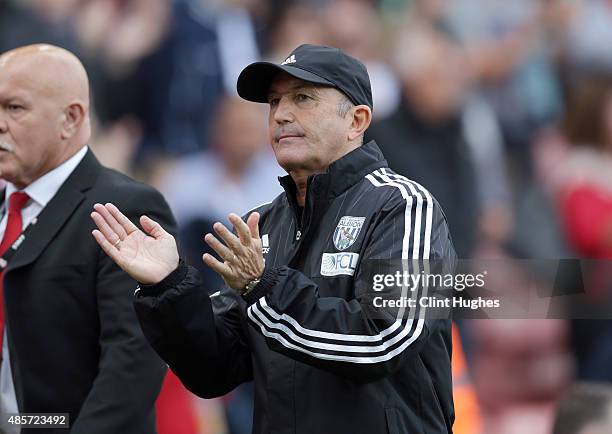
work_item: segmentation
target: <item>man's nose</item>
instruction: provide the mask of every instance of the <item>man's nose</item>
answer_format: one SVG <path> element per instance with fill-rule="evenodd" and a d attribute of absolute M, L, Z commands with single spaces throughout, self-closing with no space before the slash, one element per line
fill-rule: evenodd
<path fill-rule="evenodd" d="M 293 109 L 290 102 L 287 97 L 282 97 L 279 101 L 277 106 L 274 111 L 274 120 L 280 124 L 294 121 Z"/>

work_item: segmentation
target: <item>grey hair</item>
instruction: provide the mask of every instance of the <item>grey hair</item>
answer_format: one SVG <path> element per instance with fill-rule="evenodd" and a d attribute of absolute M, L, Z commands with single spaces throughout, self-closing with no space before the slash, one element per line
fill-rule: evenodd
<path fill-rule="evenodd" d="M 348 112 L 354 105 L 348 98 L 346 95 L 342 94 L 341 100 L 340 101 L 338 105 L 338 114 L 342 119 L 346 116 Z"/>

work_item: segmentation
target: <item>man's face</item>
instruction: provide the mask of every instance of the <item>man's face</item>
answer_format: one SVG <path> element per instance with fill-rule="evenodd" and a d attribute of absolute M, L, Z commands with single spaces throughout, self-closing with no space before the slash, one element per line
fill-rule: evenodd
<path fill-rule="evenodd" d="M 270 106 L 269 119 L 269 128 L 270 140 L 279 165 L 289 172 L 300 170 L 313 172 L 322 171 L 332 162 L 344 155 L 347 151 L 349 130 L 352 120 L 351 112 L 343 118 L 339 113 L 339 104 L 344 98 L 340 92 L 334 88 L 317 86 L 295 78 L 285 73 L 279 73 L 270 87 L 268 94 L 268 101 Z"/>
<path fill-rule="evenodd" d="M 19 188 L 23 188 L 54 167 L 64 145 L 61 139 L 61 130 L 62 109 L 60 101 L 56 94 L 57 90 L 44 78 L 47 74 L 19 60 L 3 64 L 0 57 L 0 177 L 14 184 Z"/>

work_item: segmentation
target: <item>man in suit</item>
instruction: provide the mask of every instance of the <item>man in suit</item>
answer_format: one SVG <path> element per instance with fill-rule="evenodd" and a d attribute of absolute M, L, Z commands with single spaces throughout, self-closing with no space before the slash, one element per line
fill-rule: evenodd
<path fill-rule="evenodd" d="M 134 221 L 144 214 L 150 215 L 171 231 L 175 231 L 174 219 L 163 197 L 156 191 L 100 164 L 86 145 L 90 135 L 88 77 L 80 61 L 72 54 L 60 48 L 47 45 L 33 45 L 13 50 L 0 56 L 0 175 L 8 184 L 0 196 L 3 202 L 0 224 L 0 254 L 8 263 L 1 274 L 3 278 L 2 357 L 0 369 L 0 410 L 4 431 L 18 434 L 20 428 L 7 423 L 7 414 L 19 412 L 70 413 L 71 434 L 138 434 L 155 432 L 154 401 L 160 389 L 165 367 L 142 335 L 132 305 L 132 295 L 137 284 L 104 254 L 90 234 L 93 227 L 90 215 L 95 202 L 118 202 Z M 24 228 L 25 239 L 18 238 Z M 23 426 L 21 434 L 30 430 Z"/>

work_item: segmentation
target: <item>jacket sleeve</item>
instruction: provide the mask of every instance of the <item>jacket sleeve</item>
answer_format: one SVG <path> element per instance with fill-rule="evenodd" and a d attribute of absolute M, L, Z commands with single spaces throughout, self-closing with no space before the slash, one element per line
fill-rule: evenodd
<path fill-rule="evenodd" d="M 234 290 L 225 289 L 210 296 L 203 285 L 198 271 L 181 263 L 177 269 L 161 282 L 156 285 L 144 286 L 137 292 L 134 305 L 144 333 L 153 347 L 188 389 L 197 395 L 206 398 L 222 396 L 243 382 L 252 380 L 252 370 L 250 352 L 242 320 L 245 303 Z"/>
<path fill-rule="evenodd" d="M 317 284 L 299 271 L 286 267 L 266 269 L 259 284 L 245 298 L 249 305 L 247 312 L 252 325 L 263 335 L 271 349 L 308 364 L 360 382 L 375 381 L 393 373 L 405 357 L 419 352 L 428 338 L 430 329 L 424 318 L 424 309 L 414 308 L 399 312 L 373 307 L 372 281 L 361 265 L 356 269 L 353 283 L 355 298 L 348 300 L 336 297 L 320 297 Z M 360 264 L 368 260 L 392 260 L 410 268 L 410 272 L 418 272 L 428 266 L 429 259 L 456 259 L 445 221 L 437 203 L 423 188 L 417 195 L 398 195 L 378 215 L 361 251 Z M 424 287 L 419 287 L 419 295 L 423 295 Z"/>
<path fill-rule="evenodd" d="M 72 423 L 71 434 L 86 434 L 130 432 L 142 432 L 145 425 L 153 431 L 155 424 L 154 403 L 160 390 L 166 367 L 149 345 L 141 330 L 132 305 L 132 295 L 137 283 L 124 272 L 100 249 L 95 283 L 100 329 L 99 341 L 100 351 L 97 374 L 77 418 Z M 138 186 L 138 190 L 129 189 L 139 199 L 118 203 L 132 221 L 137 221 L 141 214 L 145 213 L 155 219 L 169 232 L 175 233 L 176 227 L 171 211 L 162 196 L 152 189 Z"/>

